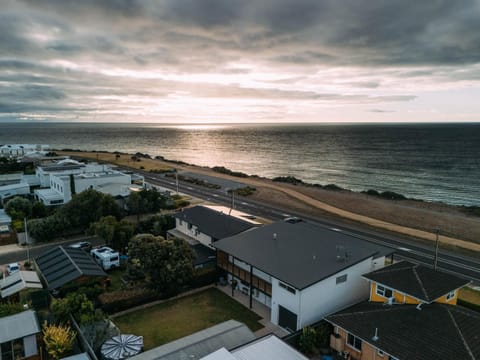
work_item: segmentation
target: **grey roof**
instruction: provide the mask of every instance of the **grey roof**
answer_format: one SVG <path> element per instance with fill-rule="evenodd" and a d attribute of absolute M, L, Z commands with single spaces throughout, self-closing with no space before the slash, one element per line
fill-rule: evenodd
<path fill-rule="evenodd" d="M 399 359 L 420 360 L 480 359 L 480 337 L 479 333 L 480 313 L 458 306 L 435 303 L 422 305 L 420 310 L 414 305 L 386 305 L 382 303 L 365 302 L 354 306 L 327 317 L 328 321 L 342 328 L 370 344 Z M 377 328 L 377 340 L 372 339 L 375 334 Z"/>
<path fill-rule="evenodd" d="M 11 224 L 11 217 L 7 214 L 6 213 L 4 209 L 0 209 L 0 225 L 7 224 Z"/>
<path fill-rule="evenodd" d="M 252 228 L 254 225 L 250 223 L 229 215 L 201 206 L 196 206 L 184 210 L 181 212 L 175 214 L 175 218 L 176 218 L 191 224 L 197 226 L 200 232 L 210 236 L 215 240 L 222 239 L 242 232 Z"/>
<path fill-rule="evenodd" d="M 227 238 L 218 241 L 213 244 L 216 248 L 229 254 L 298 289 L 303 289 L 371 257 L 375 258 L 393 253 L 393 250 L 356 237 L 305 222 L 292 223 L 281 221 Z"/>
<path fill-rule="evenodd" d="M 427 303 L 434 301 L 439 298 L 452 291 L 467 285 L 470 281 L 463 278 L 430 268 L 426 266 L 404 261 L 397 263 L 364 275 L 365 278 L 407 294 Z"/>
<path fill-rule="evenodd" d="M 28 310 L 16 314 L 0 318 L 0 343 L 3 343 L 28 336 L 34 334 L 41 332 L 35 312 L 32 310 Z"/>
<path fill-rule="evenodd" d="M 47 251 L 35 259 L 37 265 L 47 283 L 49 289 L 56 289 L 71 281 L 73 281 L 82 276 L 107 276 L 105 272 L 99 267 L 87 253 L 82 250 L 68 247 L 58 246 Z"/>
<path fill-rule="evenodd" d="M 255 360 L 260 358 L 264 359 L 287 360 L 307 360 L 307 358 L 299 352 L 284 342 L 274 335 L 269 335 L 235 349 L 231 352 L 237 360 Z"/>
<path fill-rule="evenodd" d="M 255 335 L 243 324 L 234 320 L 230 320 L 201 331 L 150 350 L 130 358 L 132 360 L 171 360 L 198 359 L 222 348 L 230 349 L 255 339 Z"/>
<path fill-rule="evenodd" d="M 87 353 L 79 353 L 81 354 L 77 354 L 60 359 L 62 360 L 90 360 L 90 358 Z"/>
<path fill-rule="evenodd" d="M 0 280 L 0 294 L 2 298 L 10 296 L 26 288 L 43 288 L 43 287 L 37 273 L 34 271 L 18 271 L 6 277 L 2 280 Z"/>

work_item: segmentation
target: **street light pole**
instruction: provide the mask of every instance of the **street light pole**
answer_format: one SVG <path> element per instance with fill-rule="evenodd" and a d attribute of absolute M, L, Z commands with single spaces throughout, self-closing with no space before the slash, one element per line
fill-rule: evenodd
<path fill-rule="evenodd" d="M 26 217 L 24 219 L 25 236 L 26 250 L 27 256 L 27 260 L 30 264 L 29 244 L 28 237 L 28 233 Z"/>
<path fill-rule="evenodd" d="M 437 270 L 438 255 L 439 247 L 439 236 L 440 228 L 438 227 L 434 229 L 436 234 L 435 254 L 434 257 L 434 270 Z"/>

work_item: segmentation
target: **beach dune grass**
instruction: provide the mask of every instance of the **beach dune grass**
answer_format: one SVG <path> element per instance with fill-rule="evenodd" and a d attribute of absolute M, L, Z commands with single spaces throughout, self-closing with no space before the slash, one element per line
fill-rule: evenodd
<path fill-rule="evenodd" d="M 113 320 L 123 333 L 141 335 L 144 339 L 144 349 L 148 350 L 220 323 L 232 319 L 245 323 L 253 332 L 263 327 L 258 321 L 262 318 L 214 287 L 204 291 L 188 296 L 166 302 L 118 317 Z"/>

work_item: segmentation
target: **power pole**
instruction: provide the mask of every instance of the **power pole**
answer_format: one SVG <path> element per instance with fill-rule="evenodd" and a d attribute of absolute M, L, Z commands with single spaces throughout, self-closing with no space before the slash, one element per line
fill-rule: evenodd
<path fill-rule="evenodd" d="M 176 185 L 176 192 L 178 196 L 179 193 L 179 186 L 178 177 L 178 173 L 177 169 L 175 169 L 175 173 Z"/>
<path fill-rule="evenodd" d="M 434 229 L 436 236 L 435 252 L 434 259 L 434 270 L 437 270 L 438 255 L 439 247 L 439 235 L 440 229 L 441 228 L 437 227 Z"/>
<path fill-rule="evenodd" d="M 29 248 L 28 233 L 26 217 L 24 219 L 25 237 L 26 246 L 27 260 L 30 264 Z"/>

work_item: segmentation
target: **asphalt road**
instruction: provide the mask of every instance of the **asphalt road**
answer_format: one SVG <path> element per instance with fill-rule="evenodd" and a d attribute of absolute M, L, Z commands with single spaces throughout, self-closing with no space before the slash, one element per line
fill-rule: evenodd
<path fill-rule="evenodd" d="M 95 237 L 90 237 L 87 236 L 83 237 L 77 237 L 73 239 L 70 239 L 53 243 L 46 243 L 28 247 L 24 246 L 17 251 L 15 251 L 4 253 L 0 253 L 0 264 L 7 264 L 15 262 L 22 262 L 28 259 L 28 258 L 33 259 L 37 257 L 46 251 L 59 245 L 67 245 L 75 243 L 81 241 L 87 241 L 91 242 L 92 246 L 96 246 L 100 245 L 104 243 L 103 241 Z"/>
<path fill-rule="evenodd" d="M 429 246 L 413 239 L 391 235 L 365 228 L 360 225 L 348 224 L 339 220 L 335 220 L 312 217 L 304 214 L 268 205 L 243 197 L 233 199 L 235 209 L 260 217 L 272 220 L 279 220 L 293 216 L 299 217 L 317 225 L 341 232 L 394 249 L 396 257 L 428 265 L 432 265 L 434 261 L 434 244 Z M 438 268 L 448 272 L 460 275 L 480 284 L 480 259 L 440 248 L 437 263 Z M 209 189 L 180 181 L 178 185 L 179 192 L 198 198 L 231 207 L 232 201 L 231 195 L 227 194 L 225 190 L 219 190 Z M 153 174 L 136 170 L 143 175 L 148 183 L 160 186 L 171 190 L 172 192 L 176 192 L 176 184 L 174 179 L 166 178 L 160 174 Z M 27 259 L 27 248 L 4 254 L 0 253 L 0 264 L 6 264 Z M 35 246 L 28 249 L 30 258 L 34 258 L 49 249 L 59 244 L 58 243 Z M 66 245 L 83 240 L 90 241 L 94 247 L 102 243 L 99 239 L 88 237 L 83 239 L 78 238 L 61 242 Z"/>
<path fill-rule="evenodd" d="M 387 234 L 357 225 L 348 224 L 339 220 L 328 220 L 314 217 L 258 202 L 244 197 L 234 199 L 234 208 L 254 215 L 272 220 L 280 220 L 290 216 L 296 216 L 315 224 L 335 230 L 394 249 L 396 257 L 428 265 L 433 265 L 435 251 L 433 241 L 430 246 L 414 239 Z M 475 282 L 480 284 L 480 259 L 448 250 L 440 249 L 437 261 L 437 267 L 442 270 L 463 276 Z M 192 184 L 179 181 L 178 188 L 181 193 L 209 201 L 229 206 L 232 202 L 232 197 L 223 190 L 217 190 L 204 188 Z M 136 171 L 145 176 L 145 180 L 149 183 L 176 191 L 176 184 L 174 179 L 166 178 L 160 174 L 154 174 Z"/>

